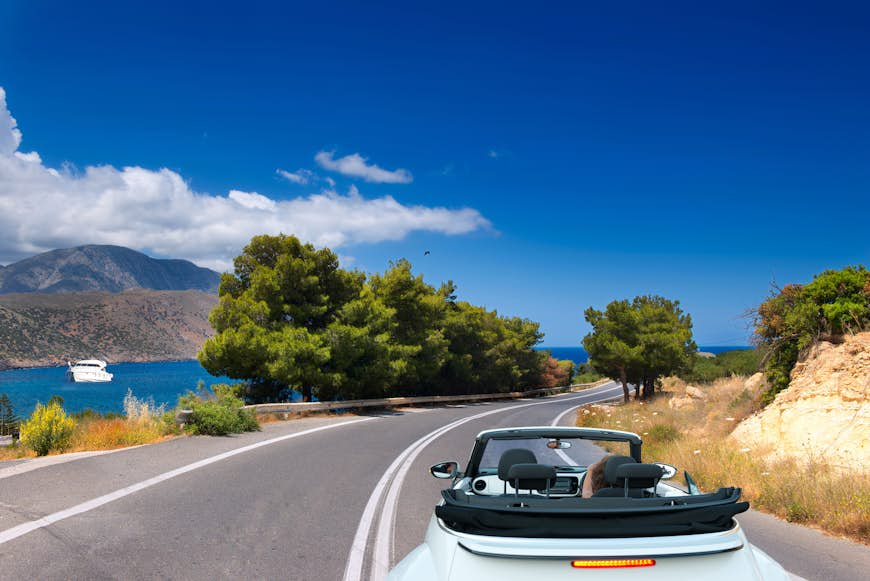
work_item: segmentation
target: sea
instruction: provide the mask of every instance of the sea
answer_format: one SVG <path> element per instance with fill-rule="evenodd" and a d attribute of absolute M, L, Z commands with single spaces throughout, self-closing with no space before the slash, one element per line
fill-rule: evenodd
<path fill-rule="evenodd" d="M 228 378 L 211 376 L 196 360 L 162 362 L 109 364 L 106 370 L 114 375 L 112 382 L 94 383 L 81 383 L 71 382 L 66 379 L 67 366 L 39 368 L 14 369 L 0 372 L 0 394 L 7 393 L 17 416 L 24 418 L 30 415 L 38 402 L 45 403 L 55 394 L 64 399 L 64 409 L 68 412 L 77 412 L 89 409 L 102 413 L 122 413 L 124 399 L 129 389 L 137 399 L 153 402 L 156 406 L 165 405 L 167 410 L 177 405 L 178 397 L 189 390 L 196 391 L 200 379 L 207 388 L 216 383 L 233 383 Z"/>
<path fill-rule="evenodd" d="M 17 416 L 24 418 L 30 415 L 38 402 L 45 403 L 54 395 L 62 397 L 66 411 L 73 413 L 89 409 L 102 413 L 123 413 L 123 402 L 128 390 L 138 399 L 153 402 L 156 406 L 165 405 L 168 410 L 176 405 L 179 397 L 189 390 L 196 390 L 201 380 L 207 388 L 216 383 L 234 383 L 230 378 L 211 376 L 196 360 L 159 362 L 108 364 L 107 371 L 114 374 L 113 381 L 104 383 L 75 383 L 66 380 L 66 366 L 56 367 L 16 369 L 0 371 L 0 394 L 5 393 L 10 399 Z M 585 363 L 589 356 L 582 347 L 538 347 L 549 352 L 558 360 L 572 360 L 577 364 Z M 717 354 L 725 351 L 751 348 L 738 346 L 703 346 L 698 350 Z"/>
<path fill-rule="evenodd" d="M 588 353 L 581 347 L 568 346 L 568 347 L 552 346 L 554 347 L 539 347 L 538 350 L 550 351 L 552 356 L 559 360 L 570 360 L 577 364 L 581 364 L 588 361 Z M 697 351 L 715 354 L 735 350 L 747 350 L 753 348 L 749 346 L 700 346 Z"/>

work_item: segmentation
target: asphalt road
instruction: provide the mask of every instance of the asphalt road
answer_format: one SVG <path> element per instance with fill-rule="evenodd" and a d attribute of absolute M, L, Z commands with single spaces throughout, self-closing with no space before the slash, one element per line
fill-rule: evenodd
<path fill-rule="evenodd" d="M 354 581 L 378 577 L 419 543 L 444 482 L 429 477 L 428 466 L 444 459 L 466 462 L 474 435 L 484 429 L 515 425 L 571 424 L 573 407 L 597 399 L 619 396 L 621 390 L 612 386 L 552 398 L 408 410 L 378 415 L 313 418 L 264 426 L 263 432 L 227 438 L 181 438 L 161 444 L 74 459 L 56 458 L 18 463 L 0 463 L 0 579 L 206 579 L 245 578 Z M 870 567 L 870 549 L 751 512 L 740 519 L 750 539 L 805 579 L 859 579 Z M 576 452 L 591 460 L 600 452 L 590 449 Z"/>

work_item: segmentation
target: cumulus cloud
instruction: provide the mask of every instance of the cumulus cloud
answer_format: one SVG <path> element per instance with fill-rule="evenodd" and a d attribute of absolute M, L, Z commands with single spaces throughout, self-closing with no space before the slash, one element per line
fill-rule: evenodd
<path fill-rule="evenodd" d="M 357 153 L 352 154 L 336 159 L 335 152 L 320 151 L 315 156 L 315 160 L 322 168 L 351 177 L 361 178 L 368 182 L 375 183 L 409 183 L 413 181 L 413 176 L 408 170 L 400 168 L 393 171 L 385 170 L 374 164 L 367 164 L 368 160 Z"/>
<path fill-rule="evenodd" d="M 291 172 L 281 169 L 277 169 L 276 172 L 279 176 L 295 184 L 304 185 L 308 184 L 314 176 L 312 171 L 304 169 L 299 169 L 295 172 Z"/>
<path fill-rule="evenodd" d="M 414 230 L 456 235 L 489 228 L 489 223 L 477 210 L 404 205 L 390 196 L 366 198 L 353 186 L 345 195 L 331 187 L 318 193 L 289 200 L 276 200 L 260 193 L 232 190 L 224 196 L 193 191 L 181 175 L 168 169 L 151 170 L 140 167 L 91 166 L 79 171 L 67 166 L 47 168 L 36 152 L 20 153 L 21 134 L 5 103 L 5 94 L 0 88 L 0 264 L 6 264 L 43 251 L 91 243 L 123 245 L 158 256 L 185 258 L 222 271 L 229 268 L 233 259 L 254 234 L 293 234 L 316 245 L 341 248 L 344 255 L 351 244 L 399 240 Z"/>
<path fill-rule="evenodd" d="M 14 117 L 9 112 L 6 102 L 6 94 L 4 89 L 0 86 L 0 155 L 11 155 L 16 152 L 21 142 L 21 133 L 17 127 L 17 123 Z"/>

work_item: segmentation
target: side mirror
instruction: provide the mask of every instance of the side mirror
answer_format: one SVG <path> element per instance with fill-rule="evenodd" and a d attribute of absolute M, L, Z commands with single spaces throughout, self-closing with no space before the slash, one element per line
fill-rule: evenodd
<path fill-rule="evenodd" d="M 430 467 L 430 474 L 436 478 L 443 479 L 451 478 L 455 476 L 459 473 L 459 467 L 458 462 L 452 461 L 436 464 Z"/>
<path fill-rule="evenodd" d="M 663 474 L 661 479 L 665 480 L 673 478 L 677 473 L 677 468 L 669 464 L 658 462 L 653 463 L 663 469 Z"/>

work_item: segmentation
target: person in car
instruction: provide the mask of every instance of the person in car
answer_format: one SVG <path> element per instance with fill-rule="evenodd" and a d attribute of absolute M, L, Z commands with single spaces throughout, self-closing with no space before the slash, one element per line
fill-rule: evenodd
<path fill-rule="evenodd" d="M 597 491 L 605 486 L 604 473 L 604 467 L 607 461 L 611 456 L 609 455 L 602 458 L 588 467 L 586 474 L 583 480 L 582 494 L 582 498 L 590 498 Z"/>

